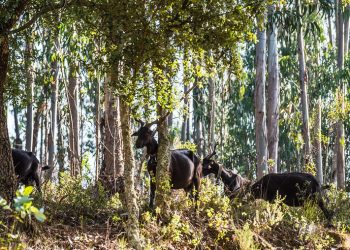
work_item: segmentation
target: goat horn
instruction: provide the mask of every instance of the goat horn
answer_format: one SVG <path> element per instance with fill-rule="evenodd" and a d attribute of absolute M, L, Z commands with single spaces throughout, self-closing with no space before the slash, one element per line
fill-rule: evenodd
<path fill-rule="evenodd" d="M 158 124 L 164 122 L 165 119 L 169 116 L 171 112 L 169 110 L 166 114 L 159 118 L 154 121 L 151 122 L 146 124 L 145 127 L 149 127 L 155 124 Z"/>
<path fill-rule="evenodd" d="M 141 126 L 142 128 L 145 124 L 145 122 L 140 119 L 135 118 L 135 122 L 136 121 L 141 124 Z"/>
<path fill-rule="evenodd" d="M 215 155 L 216 155 L 216 151 L 215 150 L 218 143 L 217 142 L 214 146 L 213 151 L 204 158 L 209 159 Z"/>

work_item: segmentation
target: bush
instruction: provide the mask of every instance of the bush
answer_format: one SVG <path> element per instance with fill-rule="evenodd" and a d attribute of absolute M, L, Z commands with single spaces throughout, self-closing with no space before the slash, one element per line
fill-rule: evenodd
<path fill-rule="evenodd" d="M 33 186 L 28 186 L 26 187 L 22 186 L 16 193 L 16 197 L 13 203 L 13 208 L 2 198 L 0 196 L 0 209 L 6 217 L 6 223 L 4 217 L 0 222 L 0 246 L 7 246 L 7 248 L 21 249 L 24 248 L 19 239 L 20 229 L 19 225 L 26 223 L 32 224 L 32 217 L 34 216 L 38 222 L 42 222 L 46 220 L 43 208 L 39 209 L 33 205 L 33 198 L 29 196 L 33 193 Z"/>

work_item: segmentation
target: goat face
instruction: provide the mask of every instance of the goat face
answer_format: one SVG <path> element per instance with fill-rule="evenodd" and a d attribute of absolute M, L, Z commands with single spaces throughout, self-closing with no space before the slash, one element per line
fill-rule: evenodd
<path fill-rule="evenodd" d="M 149 127 L 143 126 L 145 127 L 142 127 L 136 132 L 131 135 L 133 136 L 137 136 L 136 143 L 136 148 L 142 148 L 151 143 L 153 138 L 154 133 Z"/>

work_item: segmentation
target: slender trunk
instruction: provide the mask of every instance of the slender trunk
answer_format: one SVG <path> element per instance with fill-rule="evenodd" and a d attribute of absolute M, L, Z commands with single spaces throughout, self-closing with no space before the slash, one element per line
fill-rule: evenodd
<path fill-rule="evenodd" d="M 215 97 L 215 81 L 211 78 L 213 77 L 209 77 L 209 105 L 210 109 L 209 114 L 210 114 L 209 125 L 208 141 L 211 147 L 214 147 L 215 143 L 215 102 L 216 102 Z"/>
<path fill-rule="evenodd" d="M 203 144 L 202 153 L 204 155 L 206 155 L 206 152 L 208 152 L 207 147 L 207 140 L 205 139 L 206 137 L 206 133 L 205 122 L 202 120 L 201 119 L 202 123 L 201 121 L 202 132 L 201 130 L 202 133 L 200 138 L 203 138 L 202 142 L 203 140 Z"/>
<path fill-rule="evenodd" d="M 187 140 L 187 128 L 188 122 L 187 124 L 188 116 L 188 111 L 189 113 L 188 106 L 188 100 L 186 97 L 184 100 L 183 119 L 181 133 L 181 141 L 184 142 Z M 185 84 L 184 87 L 184 93 L 186 93 L 188 88 Z"/>
<path fill-rule="evenodd" d="M 27 104 L 26 123 L 26 150 L 28 151 L 32 151 L 33 143 L 33 106 L 34 84 L 34 80 L 32 63 L 33 53 L 33 43 L 31 38 L 30 35 L 26 35 L 26 39 L 25 60 L 26 84 L 26 95 L 27 93 L 26 100 Z"/>
<path fill-rule="evenodd" d="M 18 119 L 18 108 L 17 104 L 14 104 L 13 108 L 14 112 L 14 117 L 15 133 L 16 135 L 14 143 L 14 148 L 21 149 L 22 149 L 23 145 L 22 144 L 22 140 L 20 138 L 20 133 Z"/>
<path fill-rule="evenodd" d="M 269 166 L 269 172 L 277 173 L 278 157 L 279 128 L 279 107 L 280 99 L 279 70 L 278 60 L 277 39 L 277 29 L 276 25 L 273 20 L 273 16 L 275 11 L 275 6 L 271 4 L 268 8 L 268 16 L 269 28 L 267 32 L 268 34 L 268 94 L 267 117 L 267 125 L 268 147 L 268 155 L 272 162 L 271 161 L 272 166 Z"/>
<path fill-rule="evenodd" d="M 337 171 L 338 173 L 337 164 L 337 155 L 339 143 L 337 143 L 337 124 L 336 123 L 334 127 L 335 133 L 335 135 L 336 139 L 334 143 L 333 150 L 332 168 L 331 175 L 331 182 L 336 185 L 337 185 L 337 175 L 338 177 Z"/>
<path fill-rule="evenodd" d="M 101 95 L 100 86 L 101 82 L 100 84 L 101 79 L 98 77 L 96 84 L 95 103 L 95 118 L 96 116 L 95 125 L 95 134 L 96 132 L 95 139 L 96 149 L 95 168 L 95 180 L 97 184 L 97 182 L 99 178 L 100 156 L 100 141 L 101 143 L 100 136 L 100 131 L 101 133 L 100 126 L 101 119 L 100 110 L 100 93 Z"/>
<path fill-rule="evenodd" d="M 336 139 L 337 149 L 336 153 L 337 157 L 336 159 L 337 173 L 337 184 L 338 188 L 345 189 L 345 134 L 343 121 L 339 120 L 336 125 Z M 341 73 L 344 67 L 344 27 L 342 5 L 342 0 L 338 0 L 338 9 L 337 13 L 338 19 L 338 28 L 337 32 L 338 36 L 337 35 L 338 41 L 338 58 L 337 62 L 338 64 L 338 69 Z M 345 91 L 345 85 L 341 77 L 339 78 L 338 99 L 341 103 L 341 113 L 344 114 L 345 106 L 345 97 L 344 99 Z"/>
<path fill-rule="evenodd" d="M 349 33 L 350 15 L 350 8 L 349 4 L 346 8 L 343 17 L 344 15 L 344 53 L 345 57 L 346 57 L 348 53 L 349 43 Z"/>
<path fill-rule="evenodd" d="M 194 142 L 197 146 L 197 152 L 199 156 L 202 156 L 203 155 L 202 148 L 202 141 L 201 124 L 200 108 L 199 109 L 200 103 L 200 91 L 198 87 L 195 87 L 193 91 L 193 132 Z"/>
<path fill-rule="evenodd" d="M 322 156 L 322 148 L 321 129 L 321 116 L 322 106 L 321 97 L 319 97 L 317 105 L 317 110 L 316 127 L 315 150 L 316 148 L 316 177 L 320 184 L 323 184 L 323 175 Z"/>
<path fill-rule="evenodd" d="M 60 111 L 58 111 L 57 114 L 57 158 L 58 170 L 59 174 L 58 175 L 60 180 L 61 174 L 62 173 L 65 171 L 64 167 L 65 152 L 63 136 L 62 125 L 63 119 Z"/>
<path fill-rule="evenodd" d="M 11 201 L 14 195 L 16 189 L 17 183 L 13 164 L 12 159 L 11 149 L 8 131 L 7 124 L 6 112 L 7 106 L 5 102 L 4 95 L 6 87 L 6 77 L 8 69 L 9 55 L 9 45 L 8 36 L 0 34 L 0 157 L 1 161 L 0 174 L 0 196 L 7 200 L 7 201 Z"/>
<path fill-rule="evenodd" d="M 35 114 L 34 119 L 33 136 L 33 146 L 32 150 L 35 155 L 37 151 L 37 149 L 38 140 L 40 125 L 40 118 L 42 117 L 44 110 L 45 112 L 46 106 L 43 101 L 43 97 L 44 98 L 42 95 L 41 99 L 38 104 L 38 108 Z"/>
<path fill-rule="evenodd" d="M 137 194 L 135 191 L 135 164 L 133 148 L 131 142 L 131 136 L 130 113 L 130 108 L 127 104 L 125 100 L 121 98 L 120 107 L 121 125 L 123 144 L 123 154 L 125 170 L 125 189 L 128 190 L 125 194 L 127 211 L 128 209 L 127 234 L 131 247 L 138 250 L 143 248 L 140 235 L 139 224 L 139 208 L 137 202 Z"/>
<path fill-rule="evenodd" d="M 308 94 L 308 78 L 306 64 L 305 52 L 304 37 L 302 27 L 302 22 L 300 19 L 297 28 L 298 49 L 299 71 L 299 77 L 301 92 L 301 99 L 302 121 L 303 119 L 302 125 L 302 131 L 304 143 L 304 169 L 308 165 L 311 160 L 311 145 L 310 141 L 309 120 Z M 296 6 L 299 16 L 301 15 L 301 11 L 300 0 L 296 0 Z"/>
<path fill-rule="evenodd" d="M 255 94 L 255 121 L 256 139 L 257 161 L 257 177 L 258 179 L 264 176 L 267 172 L 267 139 L 266 116 L 266 109 L 265 86 L 265 77 L 266 59 L 265 55 L 266 41 L 266 32 L 264 28 L 259 27 L 257 32 L 258 42 L 256 45 L 256 71 Z M 265 15 L 258 17 L 258 23 L 265 23 Z"/>
<path fill-rule="evenodd" d="M 331 14 L 327 14 L 328 28 L 329 43 L 333 46 L 333 32 L 332 25 Z"/>
<path fill-rule="evenodd" d="M 47 170 L 47 174 L 46 178 L 51 180 L 53 172 L 54 168 L 55 151 L 56 137 L 56 126 L 57 110 L 58 88 L 58 64 L 57 60 L 53 60 L 50 65 L 51 69 L 51 115 L 51 119 L 48 136 L 48 164 L 51 168 Z M 57 49 L 59 47 L 58 43 L 58 35 L 56 32 L 55 37 L 55 43 Z"/>
<path fill-rule="evenodd" d="M 78 92 L 79 86 L 77 78 L 77 73 L 78 67 L 75 62 L 71 62 L 69 69 L 68 89 L 67 90 L 69 110 L 69 146 L 68 155 L 70 164 L 71 174 L 73 176 L 78 176 L 80 172 L 80 152 L 79 145 L 80 147 L 79 136 L 79 102 L 78 98 L 79 98 Z"/>

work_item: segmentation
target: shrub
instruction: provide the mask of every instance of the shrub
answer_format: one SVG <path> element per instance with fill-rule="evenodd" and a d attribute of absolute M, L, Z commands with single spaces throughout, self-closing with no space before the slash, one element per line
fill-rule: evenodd
<path fill-rule="evenodd" d="M 3 211 L 7 218 L 7 222 L 0 220 L 0 246 L 6 246 L 9 248 L 20 249 L 24 248 L 19 239 L 20 228 L 19 225 L 26 223 L 31 224 L 33 215 L 39 222 L 45 221 L 46 217 L 43 208 L 39 209 L 33 205 L 33 198 L 29 196 L 33 193 L 33 186 L 28 186 L 26 187 L 22 186 L 16 193 L 16 197 L 13 203 L 13 208 L 2 198 L 0 196 L 0 210 L 4 210 Z"/>

